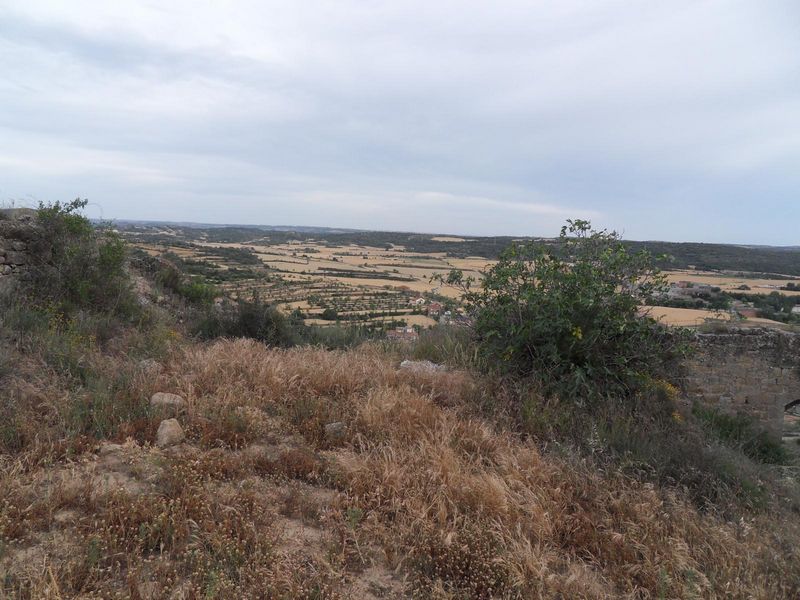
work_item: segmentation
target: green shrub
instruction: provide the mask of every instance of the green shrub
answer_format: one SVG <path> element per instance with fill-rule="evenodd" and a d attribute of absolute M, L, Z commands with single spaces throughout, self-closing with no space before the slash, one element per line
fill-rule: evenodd
<path fill-rule="evenodd" d="M 769 464 L 785 464 L 790 460 L 790 456 L 779 437 L 772 435 L 756 423 L 753 418 L 743 414 L 730 415 L 697 404 L 693 408 L 693 413 L 704 426 L 709 433 L 727 445 L 739 450 L 752 459 L 759 462 Z"/>
<path fill-rule="evenodd" d="M 421 331 L 418 340 L 413 344 L 411 356 L 416 360 L 427 360 L 441 364 L 446 364 L 460 368 L 477 368 L 479 360 L 478 349 L 471 338 L 470 331 L 463 327 L 443 325 L 438 325 L 432 328 Z"/>
<path fill-rule="evenodd" d="M 238 299 L 235 303 L 226 302 L 219 306 L 207 307 L 195 313 L 192 328 L 193 333 L 202 339 L 213 339 L 219 337 L 244 337 L 258 340 L 272 346 L 287 347 L 298 345 L 320 346 L 329 349 L 340 349 L 354 347 L 366 341 L 376 339 L 380 332 L 365 326 L 339 324 L 328 326 L 305 326 L 301 311 L 294 311 L 287 317 L 276 307 L 260 300 L 255 294 L 251 300 Z"/>
<path fill-rule="evenodd" d="M 164 266 L 157 274 L 156 280 L 162 287 L 171 291 L 191 304 L 205 306 L 210 306 L 220 294 L 218 289 L 214 286 L 204 281 L 200 278 L 188 278 L 183 275 L 175 265 Z"/>
<path fill-rule="evenodd" d="M 297 343 L 323 347 L 330 350 L 350 348 L 355 347 L 367 341 L 376 339 L 380 335 L 379 331 L 366 326 L 358 325 L 338 324 L 324 327 L 318 326 L 305 326 L 302 321 L 290 320 L 297 337 Z"/>
<path fill-rule="evenodd" d="M 324 320 L 333 321 L 337 320 L 338 314 L 335 309 L 329 307 L 324 310 L 321 314 L 320 318 Z"/>
<path fill-rule="evenodd" d="M 519 381 L 512 394 L 523 430 L 551 449 L 578 450 L 581 455 L 592 458 L 600 468 L 620 472 L 641 481 L 647 481 L 669 488 L 682 490 L 698 506 L 726 510 L 738 507 L 762 508 L 768 504 L 768 493 L 763 468 L 738 451 L 709 438 L 702 426 L 693 415 L 684 415 L 678 411 L 675 401 L 677 390 L 664 382 L 654 382 L 642 389 L 628 403 L 607 403 L 589 410 L 570 401 L 557 399 L 543 400 L 536 388 Z"/>
<path fill-rule="evenodd" d="M 26 276 L 27 291 L 39 304 L 56 306 L 62 313 L 69 313 L 77 309 L 90 309 L 129 317 L 136 313 L 138 306 L 126 268 L 127 251 L 125 243 L 119 235 L 108 227 L 96 228 L 80 212 L 88 201 L 77 199 L 68 203 L 41 204 L 37 213 L 37 223 L 40 233 L 30 244 L 32 262 Z"/>
<path fill-rule="evenodd" d="M 211 339 L 219 337 L 244 337 L 258 340 L 272 346 L 287 347 L 294 345 L 298 340 L 296 333 L 289 320 L 275 307 L 261 301 L 258 296 L 249 301 L 240 299 L 235 304 L 227 303 L 219 307 L 210 307 L 198 315 L 193 326 L 194 333 L 202 339 Z"/>
<path fill-rule="evenodd" d="M 639 314 L 644 300 L 663 287 L 665 281 L 646 252 L 630 254 L 615 232 L 593 231 L 588 221 L 571 221 L 563 228 L 557 245 L 538 243 L 514 244 L 502 253 L 499 262 L 486 272 L 479 290 L 473 292 L 471 279 L 465 279 L 460 271 L 452 271 L 443 282 L 463 288 L 466 302 L 475 320 L 474 331 L 480 352 L 487 363 L 503 373 L 537 379 L 547 395 L 555 393 L 574 400 L 582 400 L 599 397 L 627 397 L 645 381 L 668 372 L 682 352 L 678 337 L 652 319 Z"/>

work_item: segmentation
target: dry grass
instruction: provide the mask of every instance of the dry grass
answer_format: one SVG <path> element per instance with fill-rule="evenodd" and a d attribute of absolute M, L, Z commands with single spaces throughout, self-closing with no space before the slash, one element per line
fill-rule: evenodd
<path fill-rule="evenodd" d="M 142 423 L 125 425 L 123 417 L 105 438 L 133 438 L 124 446 L 77 444 L 70 453 L 43 452 L 75 434 L 59 424 L 65 407 L 81 396 L 62 390 L 62 375 L 35 377 L 35 369 L 20 375 L 11 386 L 27 420 L 26 443 L 4 456 L 0 473 L 0 597 L 265 598 L 792 598 L 800 594 L 799 529 L 786 511 L 747 515 L 732 523 L 710 511 L 701 513 L 677 489 L 664 489 L 602 470 L 579 456 L 545 454 L 534 444 L 467 410 L 465 400 L 487 392 L 483 385 L 464 372 L 422 373 L 397 370 L 396 359 L 369 345 L 347 353 L 307 349 L 274 350 L 249 340 L 174 346 L 159 374 L 129 375 L 120 394 L 126 405 L 144 402 L 153 390 L 182 394 L 188 405 L 177 415 L 188 435 L 187 443 L 163 452 L 149 445 L 158 416 L 145 411 Z M 96 367 L 126 373 L 132 363 L 119 354 Z M 326 439 L 324 426 L 337 420 L 347 425 L 344 439 Z M 33 424 L 53 422 L 46 439 L 37 440 Z"/>
<path fill-rule="evenodd" d="M 382 355 L 368 350 L 338 354 L 313 350 L 271 351 L 245 340 L 192 348 L 176 360 L 181 370 L 171 383 L 189 397 L 255 408 L 284 417 L 311 443 L 321 446 L 320 425 L 337 419 L 349 424 L 351 447 L 328 454 L 328 475 L 370 519 L 390 545 L 403 544 L 405 556 L 398 563 L 416 573 L 418 588 L 427 594 L 438 588 L 454 597 L 554 597 L 682 597 L 727 594 L 733 597 L 787 597 L 798 590 L 798 570 L 780 547 L 799 533 L 795 527 L 773 527 L 768 523 L 730 524 L 711 514 L 701 514 L 678 494 L 612 475 L 603 475 L 577 461 L 543 457 L 535 447 L 451 408 L 473 385 L 468 375 L 446 375 L 437 390 L 437 376 L 401 373 Z M 458 559 L 441 550 L 451 546 Z"/>

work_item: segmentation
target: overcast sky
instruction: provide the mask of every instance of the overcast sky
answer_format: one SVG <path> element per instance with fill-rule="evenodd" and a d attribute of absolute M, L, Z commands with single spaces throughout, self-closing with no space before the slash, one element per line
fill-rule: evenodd
<path fill-rule="evenodd" d="M 555 235 L 566 217 L 590 218 L 595 225 L 619 229 L 628 238 L 800 245 L 800 1 L 626 1 L 349 1 L 79 1 L 4 0 L 0 5 L 0 202 L 22 204 L 88 197 L 92 215 L 108 218 L 344 227 L 472 234 Z"/>

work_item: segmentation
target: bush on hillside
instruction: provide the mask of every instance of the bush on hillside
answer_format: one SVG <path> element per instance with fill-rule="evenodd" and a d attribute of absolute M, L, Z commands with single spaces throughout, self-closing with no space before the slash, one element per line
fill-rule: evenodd
<path fill-rule="evenodd" d="M 752 459 L 767 464 L 786 464 L 790 457 L 788 452 L 779 438 L 772 435 L 757 424 L 753 418 L 743 414 L 730 415 L 697 404 L 692 411 L 710 434 L 725 444 L 739 450 Z"/>
<path fill-rule="evenodd" d="M 575 219 L 563 227 L 557 244 L 526 243 L 513 245 L 503 252 L 498 262 L 486 272 L 478 290 L 471 288 L 474 281 L 453 270 L 443 281 L 463 288 L 465 301 L 475 319 L 474 333 L 481 354 L 496 370 L 516 376 L 539 380 L 547 394 L 553 393 L 575 400 L 602 397 L 628 396 L 642 383 L 665 373 L 681 353 L 679 338 L 654 320 L 640 314 L 642 302 L 664 286 L 664 278 L 654 266 L 651 256 L 644 251 L 631 255 L 616 233 L 592 230 L 589 222 Z"/>
<path fill-rule="evenodd" d="M 31 244 L 32 263 L 26 277 L 28 292 L 38 302 L 55 306 L 64 313 L 77 309 L 89 309 L 123 315 L 129 315 L 135 311 L 137 305 L 132 290 L 130 277 L 126 270 L 126 247 L 122 238 L 108 227 L 97 228 L 80 212 L 87 204 L 86 200 L 77 199 L 67 203 L 40 204 L 37 214 L 37 223 L 40 233 Z"/>
<path fill-rule="evenodd" d="M 251 301 L 240 299 L 235 303 L 226 303 L 219 307 L 210 307 L 201 314 L 194 325 L 194 333 L 203 339 L 212 339 L 220 337 L 243 338 L 251 338 L 272 346 L 289 347 L 297 343 L 298 339 L 293 323 L 288 319 L 274 306 L 264 302 L 255 294 Z"/>
<path fill-rule="evenodd" d="M 163 266 L 156 274 L 156 281 L 163 288 L 169 290 L 190 304 L 210 306 L 220 294 L 216 287 L 206 282 L 201 278 L 188 278 L 174 265 L 168 264 Z"/>

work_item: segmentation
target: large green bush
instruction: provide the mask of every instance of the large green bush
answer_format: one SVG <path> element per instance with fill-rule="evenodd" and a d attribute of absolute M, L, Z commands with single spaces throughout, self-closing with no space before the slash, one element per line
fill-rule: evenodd
<path fill-rule="evenodd" d="M 163 288 L 171 291 L 190 304 L 210 306 L 220 294 L 219 290 L 205 280 L 203 276 L 191 277 L 186 277 L 175 264 L 167 263 L 157 273 L 155 279 Z"/>
<path fill-rule="evenodd" d="M 474 333 L 480 352 L 489 364 L 502 372 L 538 380 L 546 392 L 579 401 L 602 396 L 624 397 L 632 393 L 640 384 L 665 373 L 682 350 L 677 337 L 656 321 L 641 314 L 642 303 L 663 286 L 664 280 L 647 252 L 630 253 L 615 232 L 593 231 L 588 221 L 575 220 L 563 227 L 558 242 L 514 244 L 502 253 L 498 262 L 487 271 L 478 289 L 460 271 L 453 271 L 443 280 L 464 289 L 467 306 L 474 319 Z"/>
<path fill-rule="evenodd" d="M 76 309 L 87 309 L 129 316 L 137 308 L 130 277 L 126 270 L 126 245 L 120 236 L 108 227 L 96 227 L 80 212 L 87 204 L 86 200 L 77 199 L 67 203 L 56 202 L 48 205 L 40 205 L 37 216 L 38 233 L 31 244 L 32 263 L 27 273 L 26 281 L 29 293 L 36 302 L 53 306 L 66 313 Z"/>
<path fill-rule="evenodd" d="M 293 323 L 274 306 L 260 300 L 255 294 L 252 300 L 239 299 L 236 303 L 225 303 L 219 307 L 209 307 L 199 314 L 193 327 L 195 334 L 204 339 L 213 339 L 219 337 L 244 337 L 258 340 L 272 346 L 288 347 L 297 343 L 298 335 Z"/>

